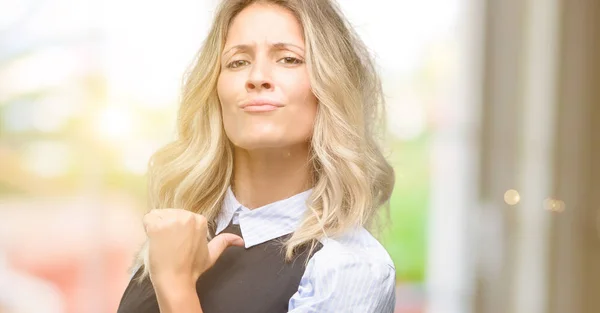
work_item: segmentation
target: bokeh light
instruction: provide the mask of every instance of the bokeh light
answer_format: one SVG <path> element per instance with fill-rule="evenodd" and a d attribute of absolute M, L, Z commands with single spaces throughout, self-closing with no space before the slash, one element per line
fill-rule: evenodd
<path fill-rule="evenodd" d="M 546 198 L 543 203 L 545 209 L 549 211 L 561 213 L 565 210 L 565 205 L 564 201 L 558 199 L 552 198 Z"/>
<path fill-rule="evenodd" d="M 504 195 L 504 201 L 509 205 L 515 205 L 519 203 L 520 201 L 520 195 L 517 190 L 511 189 L 509 190 L 507 190 Z"/>

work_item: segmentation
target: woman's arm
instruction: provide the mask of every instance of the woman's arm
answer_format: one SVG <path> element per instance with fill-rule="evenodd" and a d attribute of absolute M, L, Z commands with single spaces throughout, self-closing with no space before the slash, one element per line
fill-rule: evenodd
<path fill-rule="evenodd" d="M 212 266 L 226 248 L 232 245 L 243 246 L 244 242 L 242 238 L 236 235 L 228 233 L 219 234 L 208 243 L 207 236 L 207 219 L 201 215 L 183 209 L 162 209 L 153 210 L 144 216 L 144 224 L 146 233 L 148 237 L 149 273 L 156 294 L 159 307 L 161 313 L 202 313 L 199 297 L 196 292 L 196 282 L 202 273 Z"/>
<path fill-rule="evenodd" d="M 356 251 L 345 252 L 335 246 L 327 246 L 315 254 L 307 266 L 305 274 L 302 279 L 298 291 L 289 301 L 289 313 L 305 313 L 309 312 L 330 313 L 394 313 L 395 301 L 395 269 L 391 260 L 371 256 L 370 258 L 360 257 Z"/>
<path fill-rule="evenodd" d="M 195 283 L 185 283 L 184 281 L 171 278 L 158 279 L 154 285 L 160 312 L 163 313 L 203 313 L 198 296 L 196 292 L 196 287 Z"/>

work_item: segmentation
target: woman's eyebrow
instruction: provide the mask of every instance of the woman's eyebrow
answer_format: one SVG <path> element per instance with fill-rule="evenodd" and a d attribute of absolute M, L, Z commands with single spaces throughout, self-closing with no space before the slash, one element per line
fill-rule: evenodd
<path fill-rule="evenodd" d="M 303 52 L 304 52 L 304 48 L 303 48 L 298 45 L 290 43 L 278 42 L 278 43 L 271 44 L 273 48 L 282 49 L 288 49 L 291 47 L 295 48 Z"/>
<path fill-rule="evenodd" d="M 252 50 L 252 49 L 255 45 L 244 44 L 240 44 L 231 47 L 223 51 L 223 57 L 233 51 L 245 51 Z M 291 47 L 299 50 L 303 52 L 304 52 L 304 48 L 300 47 L 300 46 L 295 44 L 282 42 L 279 42 L 271 44 L 271 48 L 278 49 L 288 49 Z"/>

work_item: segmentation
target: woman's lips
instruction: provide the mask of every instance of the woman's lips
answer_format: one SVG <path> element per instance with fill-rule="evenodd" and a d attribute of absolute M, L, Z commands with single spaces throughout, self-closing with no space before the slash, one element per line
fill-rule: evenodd
<path fill-rule="evenodd" d="M 279 108 L 280 107 L 275 105 L 269 104 L 262 104 L 260 105 L 249 105 L 242 108 L 244 111 L 249 112 L 266 112 L 275 110 Z"/>

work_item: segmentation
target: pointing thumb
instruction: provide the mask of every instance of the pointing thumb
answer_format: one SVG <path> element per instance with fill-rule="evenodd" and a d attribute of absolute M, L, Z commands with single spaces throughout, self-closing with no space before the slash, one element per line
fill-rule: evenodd
<path fill-rule="evenodd" d="M 239 236 L 233 234 L 227 233 L 223 233 L 214 237 L 208 244 L 208 254 L 209 258 L 210 266 L 212 266 L 228 246 L 235 246 L 244 247 L 244 240 Z"/>

